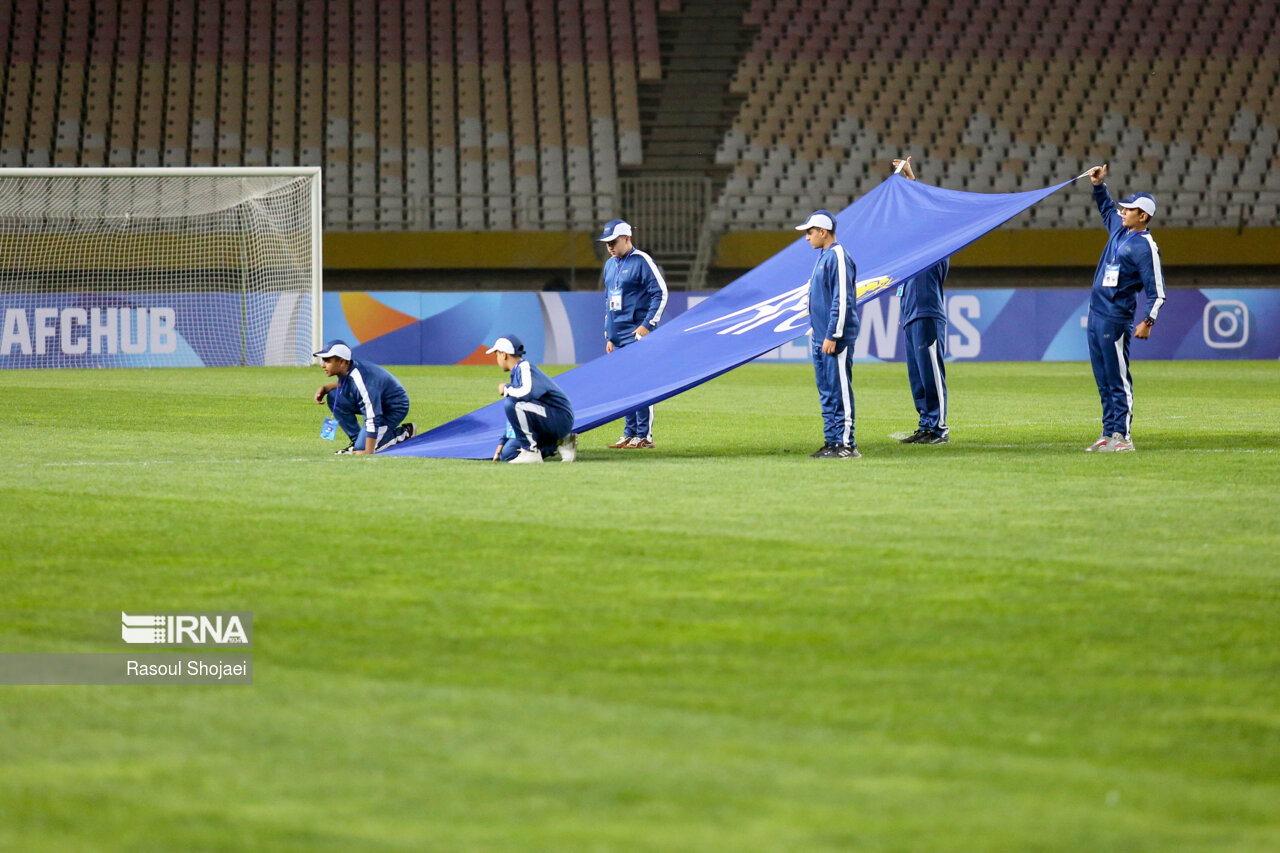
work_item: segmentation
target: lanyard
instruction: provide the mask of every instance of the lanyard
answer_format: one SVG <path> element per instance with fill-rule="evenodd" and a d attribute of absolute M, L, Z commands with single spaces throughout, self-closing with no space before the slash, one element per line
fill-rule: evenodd
<path fill-rule="evenodd" d="M 1113 266 L 1118 265 L 1118 260 L 1120 252 L 1127 243 L 1133 236 L 1137 236 L 1137 232 L 1127 231 L 1123 239 L 1118 240 L 1114 250 L 1111 263 Z"/>
<path fill-rule="evenodd" d="M 610 283 L 610 289 L 616 291 L 620 292 L 622 287 L 621 279 L 624 268 L 624 262 L 629 259 L 634 251 L 634 248 L 625 255 L 619 258 L 613 258 L 616 262 L 613 279 Z"/>

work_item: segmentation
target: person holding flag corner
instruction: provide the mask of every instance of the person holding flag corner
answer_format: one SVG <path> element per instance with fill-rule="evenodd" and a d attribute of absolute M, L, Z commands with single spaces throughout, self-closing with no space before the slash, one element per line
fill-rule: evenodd
<path fill-rule="evenodd" d="M 949 272 L 949 258 L 944 258 L 933 266 L 899 285 L 897 294 L 900 298 L 909 382 L 914 404 L 918 414 L 918 426 L 914 433 L 901 439 L 899 443 L 935 445 L 949 443 L 949 430 L 946 419 L 948 404 L 945 362 L 947 331 L 943 286 Z M 896 173 L 912 181 L 916 180 L 909 157 L 891 161 Z"/>
<path fill-rule="evenodd" d="M 1131 337 L 1148 339 L 1165 298 L 1165 285 L 1158 246 L 1147 228 L 1156 211 L 1155 199 L 1150 193 L 1137 192 L 1116 203 L 1112 199 L 1104 182 L 1108 167 L 1104 165 L 1089 170 L 1093 197 L 1101 215 L 1103 224 L 1110 235 L 1096 268 L 1090 297 L 1087 327 L 1089 353 L 1102 407 L 1102 435 L 1085 450 L 1091 452 L 1130 452 L 1135 449 L 1130 433 L 1133 399 L 1129 354 Z M 1144 291 L 1146 299 L 1146 316 L 1134 328 L 1138 291 Z"/>

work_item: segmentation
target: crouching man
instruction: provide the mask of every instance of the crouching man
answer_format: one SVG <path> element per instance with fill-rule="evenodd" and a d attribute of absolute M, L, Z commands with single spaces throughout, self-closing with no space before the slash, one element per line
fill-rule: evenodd
<path fill-rule="evenodd" d="M 494 454 L 494 461 L 518 463 L 539 463 L 556 453 L 558 444 L 563 461 L 572 462 L 576 459 L 577 436 L 571 432 L 574 420 L 572 405 L 568 397 L 550 377 L 524 357 L 525 347 L 516 335 L 507 335 L 496 340 L 485 354 L 496 354 L 496 364 L 510 373 L 511 382 L 498 384 L 499 394 L 505 398 L 505 411 L 510 426 Z"/>
<path fill-rule="evenodd" d="M 385 369 L 373 363 L 354 360 L 350 347 L 341 340 L 332 340 L 323 350 L 312 354 L 322 360 L 325 375 L 336 379 L 319 387 L 314 395 L 317 403 L 325 403 L 326 396 L 335 421 L 351 441 L 351 445 L 336 452 L 340 454 L 369 455 L 412 437 L 417 429 L 414 423 L 403 423 L 410 406 L 409 396 L 399 381 Z M 363 423 L 358 423 L 357 416 L 363 416 Z"/>

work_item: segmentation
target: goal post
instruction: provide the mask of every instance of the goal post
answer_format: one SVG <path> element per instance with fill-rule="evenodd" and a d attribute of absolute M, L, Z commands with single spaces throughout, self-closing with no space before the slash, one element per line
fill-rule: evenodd
<path fill-rule="evenodd" d="M 307 365 L 322 342 L 322 187 L 320 167 L 184 168 L 0 168 L 0 368 L 277 365 Z"/>

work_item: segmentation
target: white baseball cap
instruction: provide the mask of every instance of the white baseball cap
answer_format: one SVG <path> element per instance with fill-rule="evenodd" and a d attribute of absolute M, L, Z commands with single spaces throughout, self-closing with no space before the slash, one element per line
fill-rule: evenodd
<path fill-rule="evenodd" d="M 1118 207 L 1125 208 L 1138 209 L 1148 214 L 1148 216 L 1154 216 L 1156 209 L 1156 203 L 1153 196 L 1149 193 L 1143 192 L 1139 192 L 1133 194 L 1117 203 Z"/>
<path fill-rule="evenodd" d="M 632 236 L 632 231 L 631 226 L 625 221 L 621 219 L 611 220 L 605 224 L 601 236 L 598 240 L 600 242 L 610 242 L 621 236 Z"/>
<path fill-rule="evenodd" d="M 353 359 L 352 351 L 346 343 L 340 340 L 333 340 L 328 342 L 323 350 L 313 353 L 313 356 L 323 359 L 331 357 L 337 357 L 349 361 Z"/>
<path fill-rule="evenodd" d="M 497 339 L 491 347 L 486 350 L 486 354 L 491 354 L 497 352 L 501 352 L 510 355 L 516 356 L 524 354 L 525 348 L 522 341 L 516 335 L 508 335 Z"/>
<path fill-rule="evenodd" d="M 834 218 L 829 211 L 823 210 L 819 210 L 812 213 L 804 223 L 796 227 L 795 230 L 800 231 L 806 231 L 812 227 L 816 227 L 825 229 L 834 233 L 835 229 L 835 223 Z"/>

